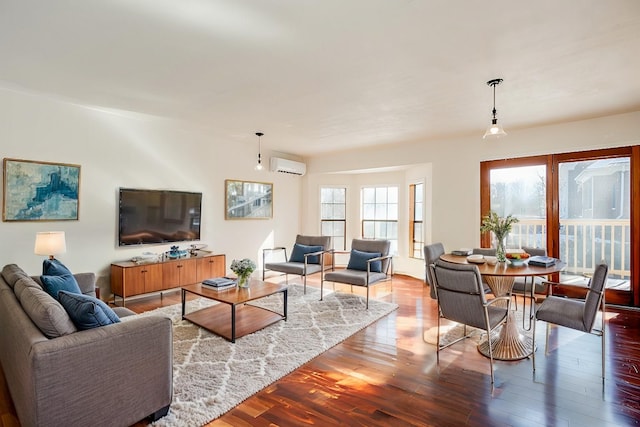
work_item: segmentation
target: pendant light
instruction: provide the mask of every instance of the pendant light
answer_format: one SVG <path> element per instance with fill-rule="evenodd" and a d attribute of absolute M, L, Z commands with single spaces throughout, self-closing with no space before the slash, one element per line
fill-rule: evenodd
<path fill-rule="evenodd" d="M 261 138 L 264 134 L 261 132 L 254 133 L 258 136 L 259 148 L 257 160 L 257 163 L 254 169 L 257 171 L 261 171 L 263 170 L 263 166 L 261 160 Z"/>
<path fill-rule="evenodd" d="M 489 137 L 493 137 L 498 138 L 507 134 L 503 129 L 501 125 L 497 123 L 497 111 L 495 107 L 495 87 L 501 83 L 504 80 L 499 78 L 497 79 L 488 80 L 487 85 L 493 87 L 493 101 L 492 120 L 491 124 L 487 129 L 483 137 L 484 140 Z"/>

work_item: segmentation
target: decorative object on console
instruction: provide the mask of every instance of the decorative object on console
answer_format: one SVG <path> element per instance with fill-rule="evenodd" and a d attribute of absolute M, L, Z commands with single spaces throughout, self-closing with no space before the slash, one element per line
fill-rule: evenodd
<path fill-rule="evenodd" d="M 258 136 L 259 151 L 258 149 L 258 152 L 257 163 L 254 169 L 257 171 L 261 171 L 263 170 L 263 166 L 261 160 L 261 137 L 265 134 L 261 132 L 257 132 L 254 134 Z"/>
<path fill-rule="evenodd" d="M 140 256 L 136 256 L 131 259 L 131 261 L 137 264 L 151 263 L 155 263 L 161 261 L 162 257 L 162 254 L 158 254 L 150 252 L 142 252 L 144 253 Z"/>
<path fill-rule="evenodd" d="M 191 244 L 189 248 L 189 252 L 190 256 L 197 256 L 199 251 L 200 251 L 206 248 L 208 246 L 205 244 Z"/>
<path fill-rule="evenodd" d="M 179 246 L 171 246 L 169 251 L 167 253 L 168 258 L 173 259 L 175 259 L 185 257 L 188 255 L 188 251 L 179 249 Z"/>
<path fill-rule="evenodd" d="M 273 215 L 273 183 L 241 181 L 237 180 L 225 180 L 225 219 L 270 219 Z"/>
<path fill-rule="evenodd" d="M 66 248 L 65 231 L 53 231 L 49 232 L 38 232 L 36 236 L 34 248 L 35 255 L 48 256 L 50 260 L 55 259 L 55 256 L 66 252 Z"/>
<path fill-rule="evenodd" d="M 495 239 L 496 251 L 496 255 L 498 262 L 506 262 L 507 259 L 505 250 L 506 246 L 506 239 L 512 228 L 512 224 L 519 222 L 519 219 L 511 215 L 504 218 L 499 217 L 497 213 L 491 210 L 488 215 L 484 216 L 482 220 L 482 224 L 480 230 L 482 232 L 493 232 Z"/>
<path fill-rule="evenodd" d="M 501 125 L 497 123 L 497 111 L 495 107 L 495 87 L 503 82 L 503 79 L 497 78 L 498 79 L 493 79 L 487 82 L 487 85 L 493 87 L 493 101 L 492 120 L 491 124 L 488 128 L 483 137 L 484 140 L 488 137 L 493 137 L 498 138 L 507 134 L 503 129 Z"/>
<path fill-rule="evenodd" d="M 249 286 L 249 278 L 250 276 L 256 268 L 256 264 L 251 260 L 247 258 L 240 260 L 233 260 L 231 264 L 230 268 L 234 273 L 238 275 L 238 287 L 245 288 Z"/>
<path fill-rule="evenodd" d="M 80 172 L 80 165 L 32 161 L 4 158 L 4 167 L 3 221 L 40 221 L 63 220 L 78 220 Z"/>

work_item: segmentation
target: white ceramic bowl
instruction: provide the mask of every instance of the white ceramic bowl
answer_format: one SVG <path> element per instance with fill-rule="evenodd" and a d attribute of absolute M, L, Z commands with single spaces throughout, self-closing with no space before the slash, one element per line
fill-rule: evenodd
<path fill-rule="evenodd" d="M 496 265 L 497 263 L 497 257 L 493 256 L 487 256 L 489 255 L 485 256 L 484 257 L 485 261 L 490 265 Z"/>

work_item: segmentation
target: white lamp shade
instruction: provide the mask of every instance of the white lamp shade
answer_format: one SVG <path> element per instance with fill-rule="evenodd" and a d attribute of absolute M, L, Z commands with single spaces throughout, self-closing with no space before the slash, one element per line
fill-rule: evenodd
<path fill-rule="evenodd" d="M 34 251 L 35 255 L 44 255 L 52 257 L 66 252 L 66 248 L 65 233 L 62 231 L 55 231 L 53 232 L 37 232 L 36 237 Z"/>

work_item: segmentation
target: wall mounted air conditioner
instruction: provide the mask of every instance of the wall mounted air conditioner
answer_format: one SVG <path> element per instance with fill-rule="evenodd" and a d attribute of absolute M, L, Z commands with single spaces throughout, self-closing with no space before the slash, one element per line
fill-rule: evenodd
<path fill-rule="evenodd" d="M 306 172 L 306 165 L 307 164 L 282 158 L 272 157 L 270 159 L 270 170 L 274 172 L 278 172 L 291 174 L 296 175 L 304 175 Z"/>

